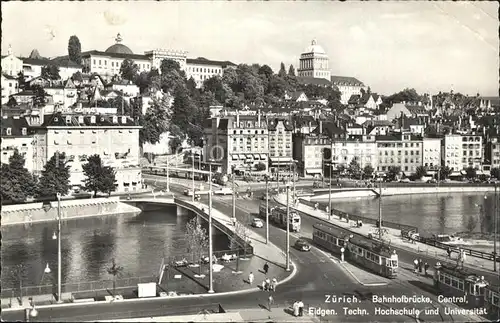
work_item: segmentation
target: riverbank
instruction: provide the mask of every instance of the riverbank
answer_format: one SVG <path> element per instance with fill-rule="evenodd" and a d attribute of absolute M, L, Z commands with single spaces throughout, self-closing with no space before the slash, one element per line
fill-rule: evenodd
<path fill-rule="evenodd" d="M 70 219 L 96 216 L 126 214 L 138 214 L 142 211 L 134 206 L 121 202 L 119 197 L 111 197 L 107 198 L 100 198 L 69 200 L 61 200 L 61 215 L 62 219 Z M 41 203 L 35 203 L 11 205 L 2 206 L 1 215 L 1 227 L 10 225 L 23 224 L 52 221 L 56 220 L 58 215 L 57 212 L 58 203 L 55 201 L 45 206 Z"/>
<path fill-rule="evenodd" d="M 413 187 L 409 186 L 403 187 L 381 187 L 381 196 L 395 196 L 402 195 L 425 194 L 441 194 L 464 193 L 483 193 L 494 192 L 494 186 L 455 186 L 439 187 L 435 186 L 429 187 Z M 332 198 L 353 198 L 376 197 L 380 194 L 379 188 L 353 188 L 333 189 L 332 187 Z M 314 190 L 315 195 L 310 197 L 311 200 L 318 200 L 328 198 L 330 192 L 326 189 L 321 189 L 319 190 Z"/>

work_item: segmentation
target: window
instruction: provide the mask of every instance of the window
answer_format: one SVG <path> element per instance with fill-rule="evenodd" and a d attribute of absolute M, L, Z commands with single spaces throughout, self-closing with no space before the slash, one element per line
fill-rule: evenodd
<path fill-rule="evenodd" d="M 121 119 L 122 124 L 126 124 L 127 120 L 126 116 L 122 116 Z"/>
<path fill-rule="evenodd" d="M 95 124 L 96 122 L 96 117 L 95 116 L 91 116 L 91 123 Z"/>
<path fill-rule="evenodd" d="M 22 134 L 23 136 L 27 135 L 27 129 L 26 128 L 22 128 Z"/>
<path fill-rule="evenodd" d="M 79 116 L 78 118 L 78 122 L 82 124 L 84 123 L 84 117 L 83 116 Z"/>
<path fill-rule="evenodd" d="M 12 133 L 12 129 L 11 128 L 7 128 L 6 133 L 7 135 L 11 135 Z"/>

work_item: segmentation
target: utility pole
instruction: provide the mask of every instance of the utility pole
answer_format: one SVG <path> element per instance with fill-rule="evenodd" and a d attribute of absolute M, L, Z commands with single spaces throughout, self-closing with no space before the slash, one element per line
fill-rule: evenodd
<path fill-rule="evenodd" d="M 57 192 L 58 207 L 57 205 L 58 221 L 58 269 L 57 273 L 58 283 L 57 303 L 62 303 L 61 292 L 62 294 L 62 272 L 61 267 L 62 261 L 61 240 L 61 209 L 60 205 L 61 199 L 61 194 Z"/>
<path fill-rule="evenodd" d="M 331 161 L 330 159 L 329 170 L 329 212 L 328 217 L 329 221 L 331 220 L 331 216 L 332 200 L 332 170 Z"/>
<path fill-rule="evenodd" d="M 277 190 L 279 195 L 279 185 L 280 177 L 279 179 L 280 161 L 279 157 L 280 158 L 279 154 L 276 154 L 277 162 Z M 278 143 L 278 119 L 276 119 L 275 130 L 275 148 L 278 147 L 280 147 Z"/>
<path fill-rule="evenodd" d="M 381 241 L 382 237 L 382 206 L 381 201 L 382 203 L 382 197 L 381 182 L 379 182 L 379 212 L 378 216 L 379 226 L 378 224 L 379 230 L 379 238 Z"/>
<path fill-rule="evenodd" d="M 213 286 L 213 249 L 212 226 L 212 172 L 211 163 L 209 163 L 209 228 L 208 232 L 209 238 L 209 288 L 208 293 L 214 293 Z"/>
<path fill-rule="evenodd" d="M 195 179 L 194 177 L 195 169 L 194 165 L 195 167 L 194 153 L 192 153 L 192 199 L 193 203 L 195 200 Z"/>
<path fill-rule="evenodd" d="M 232 210 L 232 217 L 233 223 L 235 226 L 236 222 L 236 203 L 235 184 L 235 172 L 234 174 L 235 169 L 234 165 L 231 166 L 232 170 Z"/>
<path fill-rule="evenodd" d="M 287 216 L 286 227 L 286 271 L 290 271 L 290 220 L 290 216 L 289 195 L 289 189 L 290 185 L 288 183 L 286 186 L 287 199 L 286 218 Z"/>
<path fill-rule="evenodd" d="M 166 167 L 167 179 L 167 183 L 166 183 L 167 185 L 166 190 L 167 192 L 171 191 L 169 189 L 169 159 L 167 154 Z M 193 193 L 194 195 L 194 192 Z"/>
<path fill-rule="evenodd" d="M 269 184 L 269 176 L 267 173 L 266 178 L 266 244 L 268 244 L 269 240 L 269 192 L 268 188 Z"/>
<path fill-rule="evenodd" d="M 498 201 L 497 188 L 497 184 L 495 181 L 495 203 L 494 220 L 494 249 L 493 256 L 494 254 L 493 265 L 493 270 L 497 272 L 497 243 L 498 223 Z"/>

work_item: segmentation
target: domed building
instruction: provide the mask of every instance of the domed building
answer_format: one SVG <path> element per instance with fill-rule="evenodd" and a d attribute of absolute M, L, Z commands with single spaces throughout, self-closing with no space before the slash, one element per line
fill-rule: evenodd
<path fill-rule="evenodd" d="M 330 81 L 331 73 L 329 69 L 329 60 L 328 56 L 323 48 L 319 45 L 318 45 L 316 40 L 312 40 L 311 45 L 307 47 L 300 57 L 298 72 L 298 77 L 303 77 L 322 78 Z"/>
<path fill-rule="evenodd" d="M 122 38 L 120 34 L 118 32 L 116 39 L 115 38 L 116 43 L 108 48 L 105 52 L 107 53 L 116 54 L 134 54 L 130 48 L 122 44 L 121 43 L 123 39 Z"/>

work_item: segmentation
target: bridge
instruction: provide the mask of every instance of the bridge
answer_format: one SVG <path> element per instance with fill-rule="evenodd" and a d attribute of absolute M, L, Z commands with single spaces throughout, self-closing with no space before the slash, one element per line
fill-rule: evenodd
<path fill-rule="evenodd" d="M 188 168 L 173 167 L 167 166 L 146 166 L 142 168 L 153 173 L 156 172 L 158 173 L 175 172 L 191 173 L 193 172 L 196 174 L 200 174 L 207 175 L 211 173 L 208 171 L 196 169 Z M 214 171 L 212 171 L 213 175 Z"/>
<path fill-rule="evenodd" d="M 374 188 L 333 188 L 333 186 L 331 190 L 333 195 L 335 193 L 346 192 L 366 192 L 371 194 L 369 195 L 375 195 L 373 196 L 379 197 L 380 195 L 379 190 Z M 330 190 L 327 188 L 322 188 L 318 189 L 313 189 L 314 195 L 315 197 L 319 195 L 328 194 Z"/>

